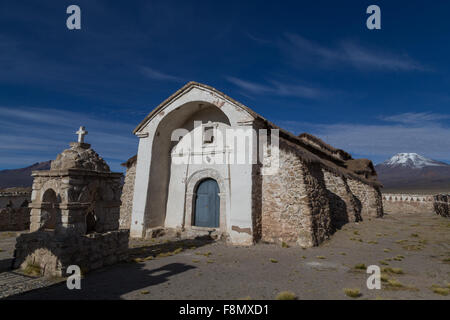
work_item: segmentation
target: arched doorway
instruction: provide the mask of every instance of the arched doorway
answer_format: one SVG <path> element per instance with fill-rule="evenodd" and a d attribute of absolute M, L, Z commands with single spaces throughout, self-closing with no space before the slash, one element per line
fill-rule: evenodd
<path fill-rule="evenodd" d="M 220 206 L 219 187 L 217 183 L 214 179 L 205 179 L 198 184 L 196 191 L 195 205 L 194 218 L 194 226 L 203 227 L 219 228 L 220 212 Z"/>
<path fill-rule="evenodd" d="M 41 221 L 43 230 L 55 230 L 60 223 L 61 216 L 58 204 L 59 204 L 58 198 L 55 191 L 52 189 L 47 189 L 44 194 L 42 200 Z"/>
<path fill-rule="evenodd" d="M 170 190 L 170 183 L 179 184 L 179 173 L 189 169 L 187 164 L 174 164 L 172 161 L 172 152 L 174 148 L 183 138 L 178 136 L 176 141 L 172 141 L 174 130 L 179 129 L 184 129 L 186 134 L 193 134 L 196 121 L 203 124 L 210 122 L 224 126 L 229 127 L 231 126 L 230 120 L 221 108 L 209 103 L 201 101 L 191 101 L 164 115 L 157 128 L 153 139 L 147 205 L 145 209 L 146 213 L 146 227 L 150 228 L 164 225 L 167 217 L 165 213 L 178 211 L 167 211 L 168 205 L 172 207 L 178 205 L 178 208 L 182 208 L 184 204 L 181 197 L 171 197 Z"/>

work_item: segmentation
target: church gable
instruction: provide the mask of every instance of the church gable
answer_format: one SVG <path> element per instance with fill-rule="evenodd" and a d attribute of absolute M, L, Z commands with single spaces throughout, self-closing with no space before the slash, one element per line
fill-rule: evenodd
<path fill-rule="evenodd" d="M 177 110 L 177 111 L 187 104 L 192 104 L 197 102 L 200 107 L 204 106 L 208 104 L 216 107 L 222 110 L 227 116 L 230 122 L 234 125 L 241 123 L 251 122 L 256 118 L 260 116 L 249 108 L 229 97 L 217 90 L 209 86 L 195 82 L 189 82 L 173 94 L 150 112 L 138 126 L 134 129 L 133 133 L 138 134 L 144 131 L 150 122 L 157 118 L 161 118 L 163 117 L 172 111 Z"/>

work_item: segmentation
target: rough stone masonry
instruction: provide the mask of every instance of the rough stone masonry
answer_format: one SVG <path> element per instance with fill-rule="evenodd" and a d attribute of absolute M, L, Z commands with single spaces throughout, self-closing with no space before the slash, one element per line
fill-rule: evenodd
<path fill-rule="evenodd" d="M 28 208 L 28 203 L 29 205 L 31 195 L 30 192 L 21 190 L 12 190 L 2 191 L 0 193 L 0 231 L 20 231 L 29 229 L 30 219 L 30 208 Z"/>

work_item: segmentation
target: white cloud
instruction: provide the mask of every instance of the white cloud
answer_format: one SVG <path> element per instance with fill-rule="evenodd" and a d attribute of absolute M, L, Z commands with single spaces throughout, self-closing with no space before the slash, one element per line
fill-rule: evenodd
<path fill-rule="evenodd" d="M 441 114 L 429 112 L 424 112 L 416 113 L 410 112 L 412 113 L 405 113 L 388 116 L 379 117 L 384 121 L 401 123 L 410 124 L 422 124 L 425 122 L 441 121 L 442 120 L 450 119 L 450 115 L 446 114 Z"/>
<path fill-rule="evenodd" d="M 312 99 L 317 99 L 322 98 L 330 94 L 321 89 L 300 85 L 296 84 L 284 83 L 274 80 L 269 81 L 271 84 L 261 84 L 244 80 L 234 77 L 225 77 L 229 82 L 246 91 L 246 93 L 249 93 L 261 95 L 272 95 L 288 97 L 294 97 Z"/>
<path fill-rule="evenodd" d="M 181 78 L 164 73 L 158 71 L 148 67 L 143 66 L 145 67 L 140 67 L 140 70 L 143 75 L 151 79 L 156 80 L 163 81 L 178 82 L 182 82 L 183 80 Z"/>
<path fill-rule="evenodd" d="M 307 39 L 297 34 L 287 33 L 284 38 L 280 43 L 280 47 L 284 53 L 288 55 L 293 62 L 302 65 L 306 63 L 312 63 L 327 67 L 342 64 L 350 65 L 359 69 L 373 69 L 389 71 L 429 71 L 431 70 L 404 54 L 401 55 L 388 52 L 378 49 L 369 49 L 352 42 L 342 42 L 338 45 L 334 47 L 323 46 Z"/>

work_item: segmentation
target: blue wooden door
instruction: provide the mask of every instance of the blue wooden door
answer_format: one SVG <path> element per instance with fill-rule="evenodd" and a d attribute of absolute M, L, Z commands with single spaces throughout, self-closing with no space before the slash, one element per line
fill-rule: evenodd
<path fill-rule="evenodd" d="M 204 227 L 211 227 L 215 228 L 219 227 L 219 218 L 220 206 L 219 189 L 218 185 L 216 181 L 212 179 L 203 180 L 198 186 L 196 193 L 195 209 L 194 224 L 195 226 Z"/>

